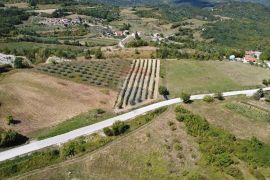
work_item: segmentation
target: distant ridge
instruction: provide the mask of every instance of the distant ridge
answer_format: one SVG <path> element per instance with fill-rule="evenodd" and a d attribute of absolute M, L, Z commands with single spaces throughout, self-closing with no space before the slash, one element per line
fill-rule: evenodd
<path fill-rule="evenodd" d="M 85 1 L 99 3 L 103 3 L 112 5 L 125 6 L 131 6 L 150 5 L 167 4 L 190 5 L 200 7 L 207 7 L 215 5 L 217 3 L 237 2 L 249 2 L 261 4 L 266 6 L 270 7 L 270 0 L 82 0 L 80 1 Z"/>

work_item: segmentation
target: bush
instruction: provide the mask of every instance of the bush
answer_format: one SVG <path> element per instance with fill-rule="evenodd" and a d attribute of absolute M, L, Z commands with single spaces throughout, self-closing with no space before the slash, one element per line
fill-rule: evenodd
<path fill-rule="evenodd" d="M 168 89 L 164 86 L 160 86 L 159 89 L 159 94 L 165 96 L 169 95 L 169 93 Z"/>
<path fill-rule="evenodd" d="M 216 92 L 215 98 L 217 98 L 217 99 L 222 101 L 223 100 L 225 99 L 222 92 L 218 92 L 217 94 Z"/>
<path fill-rule="evenodd" d="M 117 136 L 126 132 L 130 127 L 129 125 L 125 123 L 120 121 L 116 121 L 112 126 L 111 128 L 107 127 L 109 128 L 104 128 L 103 131 L 107 136 Z"/>
<path fill-rule="evenodd" d="M 204 95 L 203 101 L 207 102 L 208 103 L 214 102 L 214 97 L 209 95 L 205 96 Z"/>
<path fill-rule="evenodd" d="M 175 112 L 178 113 L 182 113 L 187 114 L 185 113 L 190 113 L 190 111 L 189 111 L 180 105 L 179 105 L 175 108 Z"/>
<path fill-rule="evenodd" d="M 9 131 L 2 132 L 0 135 L 0 147 L 8 147 L 21 144 L 25 143 L 28 139 L 28 138 L 24 136 L 19 134 L 16 132 L 12 130 L 7 130 Z"/>
<path fill-rule="evenodd" d="M 238 168 L 230 166 L 231 167 L 226 168 L 225 171 L 226 173 L 235 178 L 239 180 L 240 180 L 244 179 L 243 174 Z"/>
<path fill-rule="evenodd" d="M 6 117 L 6 121 L 8 125 L 9 125 L 14 123 L 14 119 L 12 115 L 10 115 Z"/>
<path fill-rule="evenodd" d="M 186 118 L 190 115 L 188 114 L 183 114 L 177 113 L 176 116 L 176 120 L 180 122 L 182 122 L 186 119 L 188 119 Z"/>
<path fill-rule="evenodd" d="M 130 127 L 129 125 L 125 124 L 126 123 L 119 121 L 117 121 L 113 124 L 112 129 L 115 136 L 116 136 L 126 132 Z"/>
<path fill-rule="evenodd" d="M 94 54 L 96 59 L 102 59 L 103 58 L 103 54 L 101 50 L 101 48 L 98 49 L 94 51 L 96 52 Z"/>
<path fill-rule="evenodd" d="M 266 86 L 270 85 L 269 84 L 269 81 L 265 79 L 261 82 Z"/>
<path fill-rule="evenodd" d="M 191 95 L 187 93 L 182 93 L 180 97 L 183 101 L 185 103 L 189 103 L 190 101 L 190 99 Z"/>
<path fill-rule="evenodd" d="M 103 131 L 105 135 L 109 136 L 113 136 L 114 134 L 112 130 L 108 127 L 104 128 L 103 127 Z"/>
<path fill-rule="evenodd" d="M 102 109 L 98 108 L 97 110 L 96 108 L 96 113 L 99 114 L 104 114 L 106 111 Z"/>
<path fill-rule="evenodd" d="M 253 96 L 253 98 L 256 100 L 260 100 L 263 96 L 264 98 L 264 93 L 262 89 L 259 89 Z"/>

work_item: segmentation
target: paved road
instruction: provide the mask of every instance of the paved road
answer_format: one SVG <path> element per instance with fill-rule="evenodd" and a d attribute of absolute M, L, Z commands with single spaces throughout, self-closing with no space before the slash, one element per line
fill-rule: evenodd
<path fill-rule="evenodd" d="M 50 146 L 55 145 L 61 144 L 78 137 L 92 134 L 103 129 L 103 128 L 111 126 L 114 122 L 119 120 L 124 121 L 134 118 L 145 113 L 156 109 L 174 104 L 180 103 L 183 101 L 179 98 L 175 98 L 177 99 L 173 99 L 157 103 L 129 112 L 101 122 L 81 128 L 72 131 L 67 133 L 46 139 L 38 141 L 25 145 L 14 148 L 0 153 L 0 161 L 11 159 L 15 157 L 24 155 Z M 225 97 L 227 96 L 244 95 L 251 96 L 259 89 L 252 89 L 254 90 L 235 91 L 222 93 Z M 202 99 L 206 95 L 215 95 L 213 94 L 202 94 L 200 95 L 195 95 L 191 96 L 191 100 L 198 100 Z M 263 88 L 267 91 L 270 91 L 270 88 Z"/>

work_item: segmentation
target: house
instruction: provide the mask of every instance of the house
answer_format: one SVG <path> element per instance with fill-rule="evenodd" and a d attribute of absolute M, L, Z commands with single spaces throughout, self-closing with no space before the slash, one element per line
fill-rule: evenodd
<path fill-rule="evenodd" d="M 243 57 L 243 62 L 246 63 L 250 63 L 251 62 L 255 63 L 257 60 L 258 59 L 254 57 L 249 55 L 245 55 L 244 59 Z"/>
<path fill-rule="evenodd" d="M 266 66 L 269 68 L 270 68 L 270 61 L 265 61 Z"/>
<path fill-rule="evenodd" d="M 260 59 L 260 54 L 261 56 L 262 52 L 256 51 L 247 51 L 246 50 L 245 55 L 254 57 L 255 58 L 258 60 Z"/>
<path fill-rule="evenodd" d="M 123 32 L 121 31 L 115 31 L 114 34 L 114 36 L 120 37 L 123 36 Z"/>
<path fill-rule="evenodd" d="M 247 51 L 246 50 L 245 55 L 243 59 L 244 64 L 245 63 L 249 63 L 251 62 L 255 63 L 256 61 L 260 59 L 261 52 L 257 51 Z"/>
<path fill-rule="evenodd" d="M 229 55 L 229 60 L 231 61 L 235 61 L 236 57 L 235 55 L 231 55 L 230 57 Z"/>
<path fill-rule="evenodd" d="M 123 35 L 127 36 L 128 35 L 131 33 L 127 30 L 124 30 L 123 33 Z"/>
<path fill-rule="evenodd" d="M 16 56 L 12 55 L 8 55 L 0 53 L 0 64 L 8 64 L 12 66 L 14 66 L 14 62 L 16 58 Z"/>

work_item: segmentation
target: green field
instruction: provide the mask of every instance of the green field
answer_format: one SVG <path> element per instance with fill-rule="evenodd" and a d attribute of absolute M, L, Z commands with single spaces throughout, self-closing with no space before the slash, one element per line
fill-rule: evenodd
<path fill-rule="evenodd" d="M 222 61 L 198 61 L 176 60 L 163 60 L 161 66 L 161 71 L 165 76 L 161 82 L 168 87 L 172 97 L 178 96 L 183 92 L 187 92 L 192 94 L 196 94 L 213 92 L 237 90 L 248 89 L 262 86 L 262 80 L 270 78 L 270 72 L 265 69 L 247 64 L 239 63 L 228 62 Z"/>

